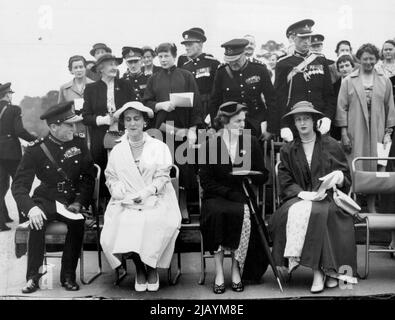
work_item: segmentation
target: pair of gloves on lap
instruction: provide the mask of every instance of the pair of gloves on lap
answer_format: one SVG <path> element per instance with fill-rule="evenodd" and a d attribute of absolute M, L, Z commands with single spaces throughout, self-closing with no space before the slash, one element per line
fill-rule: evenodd
<path fill-rule="evenodd" d="M 132 194 L 127 192 L 126 188 L 124 184 L 120 182 L 112 186 L 111 191 L 112 198 L 115 200 L 124 200 L 128 202 L 143 203 L 144 203 L 147 198 L 155 194 L 155 190 L 156 191 L 154 186 L 148 186 L 136 193 Z"/>
<path fill-rule="evenodd" d="M 324 191 L 321 187 L 318 191 L 308 192 L 310 191 L 305 191 L 299 192 L 298 197 L 304 200 L 315 201 L 320 201 L 324 199 L 327 195 L 325 191 L 334 187 L 337 185 L 342 185 L 344 180 L 344 176 L 343 172 L 339 170 L 336 170 L 323 177 L 319 178 L 323 185 L 325 185 L 325 189 Z"/>

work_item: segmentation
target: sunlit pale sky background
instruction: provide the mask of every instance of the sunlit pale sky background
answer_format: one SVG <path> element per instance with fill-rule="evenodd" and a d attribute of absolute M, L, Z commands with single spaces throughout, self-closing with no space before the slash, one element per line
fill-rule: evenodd
<path fill-rule="evenodd" d="M 333 0 L 329 1 L 303 0 L 294 1 L 290 0 L 198 0 L 193 1 L 179 0 L 97 0 L 93 1 L 79 0 L 0 0 L 0 83 L 11 81 L 15 92 L 14 102 L 18 104 L 24 96 L 42 96 L 71 79 L 67 66 L 68 59 L 71 55 L 80 54 L 90 59 L 89 51 L 93 43 L 103 42 L 112 48 L 114 53 L 120 56 L 122 45 L 137 46 L 149 45 L 153 47 L 162 42 L 175 42 L 179 49 L 179 54 L 184 53 L 184 47 L 180 44 L 182 32 L 191 27 L 200 27 L 205 30 L 208 40 L 203 51 L 211 53 L 221 61 L 223 56 L 222 43 L 231 39 L 249 34 L 256 35 L 257 47 L 271 39 L 288 44 L 284 31 L 291 23 L 306 18 L 315 20 L 314 30 L 325 35 L 324 54 L 329 58 L 335 58 L 334 49 L 337 42 L 343 39 L 349 39 L 356 50 L 362 43 L 371 42 L 380 47 L 385 40 L 395 38 L 395 0 Z M 126 67 L 120 66 L 121 72 Z"/>

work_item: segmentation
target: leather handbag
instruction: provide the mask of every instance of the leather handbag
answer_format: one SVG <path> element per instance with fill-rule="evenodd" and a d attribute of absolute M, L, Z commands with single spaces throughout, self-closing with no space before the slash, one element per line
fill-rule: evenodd
<path fill-rule="evenodd" d="M 104 148 L 107 149 L 112 149 L 116 144 L 120 142 L 119 139 L 124 135 L 124 131 L 107 131 L 105 134 L 103 141 Z"/>
<path fill-rule="evenodd" d="M 338 207 L 339 207 L 347 213 L 353 216 L 358 214 L 361 210 L 361 208 L 351 197 L 339 190 L 335 187 L 333 187 L 333 197 L 334 201 Z"/>

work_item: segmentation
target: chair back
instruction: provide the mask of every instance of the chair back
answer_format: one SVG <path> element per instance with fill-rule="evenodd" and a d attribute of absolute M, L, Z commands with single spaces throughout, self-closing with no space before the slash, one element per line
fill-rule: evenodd
<path fill-rule="evenodd" d="M 391 160 L 395 160 L 395 157 L 356 157 L 352 162 L 351 168 L 352 170 L 352 177 L 353 181 L 352 186 L 352 192 L 356 193 L 369 194 L 395 194 L 395 172 L 382 172 L 368 171 L 360 170 L 356 168 L 356 163 L 366 161 Z"/>
<path fill-rule="evenodd" d="M 99 206 L 99 197 L 100 183 L 101 169 L 99 165 L 95 164 L 94 163 L 95 170 L 96 168 L 95 184 L 93 193 L 92 198 L 92 203 L 94 206 L 94 210 L 98 210 Z"/>
<path fill-rule="evenodd" d="M 178 165 L 173 164 L 171 167 L 170 174 L 171 182 L 175 191 L 177 198 L 178 202 L 179 200 L 179 168 L 176 166 Z"/>
<path fill-rule="evenodd" d="M 273 191 L 274 191 L 273 208 L 274 212 L 280 205 L 280 193 L 281 193 L 278 175 L 279 170 L 279 166 L 281 162 L 282 161 L 278 161 L 275 166 L 274 172 Z"/>

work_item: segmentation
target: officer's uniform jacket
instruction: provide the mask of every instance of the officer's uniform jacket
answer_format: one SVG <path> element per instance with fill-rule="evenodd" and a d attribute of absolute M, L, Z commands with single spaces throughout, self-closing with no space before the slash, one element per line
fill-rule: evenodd
<path fill-rule="evenodd" d="M 0 101 L 0 114 L 6 106 L 6 109 L 3 114 L 0 121 L 0 159 L 19 160 L 22 154 L 20 142 L 18 138 L 28 141 L 32 141 L 36 139 L 35 137 L 31 135 L 28 131 L 24 129 L 22 121 L 21 110 L 19 106 L 13 105 L 5 101 Z"/>
<path fill-rule="evenodd" d="M 201 96 L 210 94 L 212 90 L 215 74 L 217 69 L 220 64 L 220 62 L 211 56 L 203 53 L 194 59 L 188 60 L 180 67 L 191 72 L 194 76 L 200 92 Z"/>
<path fill-rule="evenodd" d="M 129 72 L 125 72 L 122 78 L 123 79 L 129 81 L 133 90 L 134 100 L 139 101 L 141 102 L 144 96 L 144 92 L 150 75 L 146 75 L 142 72 L 141 72 L 137 74 L 133 74 Z"/>
<path fill-rule="evenodd" d="M 76 134 L 73 140 L 68 142 L 61 142 L 49 134 L 47 137 L 37 140 L 30 145 L 23 156 L 12 185 L 12 193 L 19 207 L 26 216 L 31 208 L 37 205 L 41 205 L 43 209 L 48 210 L 48 203 L 52 204 L 51 208 L 54 209 L 55 200 L 67 205 L 74 202 L 78 202 L 85 207 L 89 207 L 94 187 L 94 183 L 95 171 L 90 153 L 87 147 L 85 138 L 83 134 Z M 68 181 L 60 174 L 41 148 L 40 144 L 45 144 L 54 159 L 67 175 Z M 42 182 L 34 191 L 32 197 L 29 195 L 35 176 Z"/>
<path fill-rule="evenodd" d="M 281 117 L 288 112 L 289 112 L 293 105 L 300 101 L 308 101 L 312 103 L 316 109 L 322 112 L 327 117 L 333 120 L 336 109 L 336 103 L 328 65 L 326 58 L 320 54 L 315 54 L 316 58 L 304 68 L 302 72 L 296 72 L 290 81 L 289 74 L 299 65 L 313 53 L 309 53 L 306 55 L 302 55 L 295 51 L 294 54 L 286 56 L 279 60 L 275 70 L 276 76 L 274 85 L 277 96 L 277 108 L 278 112 L 275 113 L 275 119 L 268 124 L 268 131 L 273 132 L 277 132 L 286 125 L 281 121 Z"/>
<path fill-rule="evenodd" d="M 218 69 L 215 76 L 213 91 L 210 100 L 210 115 L 212 123 L 217 113 L 219 107 L 223 102 L 233 101 L 245 104 L 248 108 L 247 121 L 251 129 L 255 130 L 255 135 L 260 135 L 260 123 L 268 119 L 270 114 L 275 112 L 275 93 L 268 70 L 264 65 L 247 61 L 245 65 L 239 71 L 234 71 L 229 68 L 233 76 L 233 80 L 225 69 L 228 64 L 221 65 Z"/>

